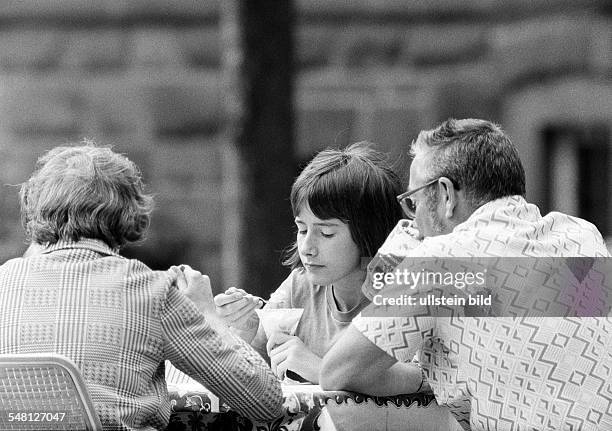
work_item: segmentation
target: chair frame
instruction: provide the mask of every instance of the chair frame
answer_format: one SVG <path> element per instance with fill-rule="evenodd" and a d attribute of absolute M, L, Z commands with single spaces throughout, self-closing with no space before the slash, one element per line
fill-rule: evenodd
<path fill-rule="evenodd" d="M 10 367 L 21 367 L 26 368 L 29 366 L 54 366 L 62 369 L 69 375 L 73 382 L 84 410 L 84 416 L 88 430 L 97 431 L 103 429 L 99 418 L 96 412 L 84 380 L 79 370 L 73 361 L 62 355 L 51 353 L 37 353 L 33 354 L 0 354 L 0 369 L 4 369 Z"/>

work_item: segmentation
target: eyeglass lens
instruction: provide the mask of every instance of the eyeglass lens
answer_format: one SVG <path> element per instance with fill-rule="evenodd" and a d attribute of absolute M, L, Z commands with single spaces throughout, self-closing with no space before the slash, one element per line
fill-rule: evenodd
<path fill-rule="evenodd" d="M 408 217 L 413 218 L 414 218 L 416 209 L 416 206 L 414 202 L 410 197 L 407 197 L 402 200 L 402 206 L 405 213 Z"/>

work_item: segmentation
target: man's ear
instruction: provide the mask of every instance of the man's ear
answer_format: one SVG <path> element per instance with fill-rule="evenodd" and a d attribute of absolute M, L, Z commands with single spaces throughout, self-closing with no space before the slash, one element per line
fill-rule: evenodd
<path fill-rule="evenodd" d="M 449 179 L 445 177 L 441 177 L 438 182 L 439 186 L 440 197 L 440 201 L 444 206 L 444 213 L 446 218 L 449 219 L 453 216 L 457 209 L 458 201 L 457 191 L 454 186 L 453 182 Z"/>

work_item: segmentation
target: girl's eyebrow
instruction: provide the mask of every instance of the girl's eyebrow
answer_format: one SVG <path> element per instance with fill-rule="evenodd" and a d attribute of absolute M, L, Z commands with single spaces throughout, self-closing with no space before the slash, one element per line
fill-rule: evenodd
<path fill-rule="evenodd" d="M 317 226 L 332 227 L 336 227 L 340 225 L 338 223 L 330 222 L 320 222 L 319 223 L 315 223 L 313 224 Z"/>
<path fill-rule="evenodd" d="M 316 226 L 331 227 L 338 227 L 340 224 L 336 222 L 318 222 L 313 224 Z M 305 224 L 305 222 L 300 219 L 296 217 L 295 219 L 295 223 Z"/>

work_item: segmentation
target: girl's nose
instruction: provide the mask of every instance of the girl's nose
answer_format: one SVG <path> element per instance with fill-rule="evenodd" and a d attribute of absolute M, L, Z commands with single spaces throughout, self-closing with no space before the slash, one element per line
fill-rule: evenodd
<path fill-rule="evenodd" d="M 317 251 L 317 249 L 315 241 L 313 237 L 310 233 L 307 233 L 304 239 L 301 243 L 299 249 L 300 247 L 300 250 L 303 255 L 312 256 L 316 255 Z"/>

